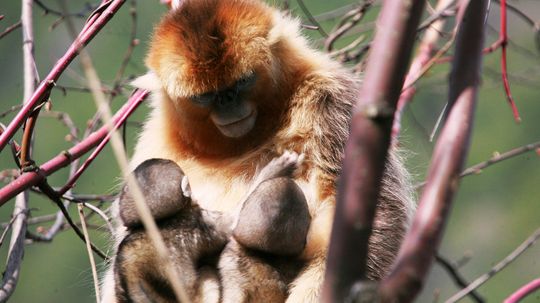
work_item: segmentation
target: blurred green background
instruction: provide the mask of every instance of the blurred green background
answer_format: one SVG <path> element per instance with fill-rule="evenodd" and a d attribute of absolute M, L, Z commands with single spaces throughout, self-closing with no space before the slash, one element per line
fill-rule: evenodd
<path fill-rule="evenodd" d="M 441 247 L 441 254 L 454 261 L 469 257 L 469 261 L 459 269 L 469 281 L 489 270 L 492 266 L 509 253 L 540 225 L 540 157 L 532 152 L 488 168 L 481 174 L 463 179 Z M 521 124 L 515 123 L 505 97 L 500 79 L 500 51 L 486 56 L 480 95 L 470 154 L 467 163 L 471 165 L 488 159 L 496 151 L 501 152 L 540 140 L 540 56 L 535 44 L 533 30 L 510 12 L 509 35 L 513 42 L 509 48 L 509 67 L 512 90 L 523 120 Z M 11 302 L 95 302 L 92 278 L 85 247 L 72 231 L 68 230 L 57 235 L 51 243 L 36 243 L 27 245 L 19 283 Z M 446 100 L 448 65 L 439 65 L 418 83 L 418 91 L 414 101 L 404 114 L 402 144 L 408 155 L 407 164 L 417 183 L 423 180 L 434 144 L 427 139 Z M 88 49 L 102 81 L 107 84 L 112 83 L 130 39 L 131 22 L 128 2 L 124 7 L 91 43 Z M 22 74 L 21 29 L 0 40 L 0 113 L 19 103 L 22 97 Z M 499 302 L 525 283 L 540 276 L 540 247 L 533 247 L 501 273 L 478 289 L 489 302 Z M 41 77 L 45 76 L 54 63 L 65 51 L 71 40 L 63 23 L 51 29 L 58 17 L 34 7 L 36 45 L 35 49 L 37 68 Z M 80 180 L 74 190 L 78 193 L 112 193 L 119 184 L 118 169 L 110 150 L 106 148 Z M 155 0 L 137 1 L 137 37 L 141 42 L 135 49 L 125 75 L 137 75 L 145 72 L 143 58 L 152 26 L 166 9 Z M 34 157 L 37 163 L 43 163 L 72 145 L 64 139 L 68 130 L 57 120 L 43 115 L 37 124 Z M 51 95 L 53 110 L 68 112 L 81 132 L 95 112 L 95 105 L 89 94 L 70 91 L 65 94 L 56 88 Z M 442 268 L 435 264 L 418 302 L 443 301 L 457 290 Z M 19 20 L 20 12 L 20 1 L 0 1 L 0 14 L 6 17 L 0 21 L 0 31 Z M 79 63 L 77 59 L 57 82 L 65 86 L 85 86 Z M 33 217 L 53 213 L 57 209 L 47 200 L 32 193 L 30 205 Z M 314 15 L 355 2 L 345 0 L 335 1 L 313 0 L 306 3 Z M 488 32 L 487 43 L 496 41 L 500 7 L 493 5 L 488 21 L 491 28 Z M 540 3 L 536 0 L 510 1 L 533 17 L 540 16 Z M 93 240 L 105 249 L 109 241 L 106 229 L 102 226 L 91 234 Z M 5 150 L 0 156 L 0 170 L 15 167 L 9 151 Z M 69 172 L 65 169 L 48 178 L 51 185 L 62 186 Z M 9 202 L 0 209 L 0 221 L 9 222 L 13 202 Z M 87 1 L 67 0 L 71 12 L 84 9 Z M 128 151 L 132 149 L 137 127 L 128 127 Z M 142 121 L 147 109 L 144 105 L 129 121 Z M 113 110 L 118 109 L 127 98 L 119 95 L 112 103 Z M 368 27 L 375 19 L 377 7 L 363 20 Z M 0 259 L 5 260 L 9 240 L 7 238 L 0 249 Z M 306 31 L 315 43 L 319 43 L 321 37 L 316 31 Z M 291 1 L 292 13 L 304 16 L 295 1 Z M 43 0 L 49 7 L 59 9 L 56 0 Z M 321 24 L 327 31 L 332 30 L 334 19 Z M 540 293 L 528 298 L 525 302 L 540 302 Z M 6 125 L 14 115 L 10 114 L 0 121 Z M 74 19 L 78 28 L 82 27 L 84 19 Z M 103 226 L 103 221 L 94 218 L 91 223 Z M 32 225 L 29 230 L 35 233 L 39 225 Z M 79 218 L 73 210 L 73 218 Z"/>

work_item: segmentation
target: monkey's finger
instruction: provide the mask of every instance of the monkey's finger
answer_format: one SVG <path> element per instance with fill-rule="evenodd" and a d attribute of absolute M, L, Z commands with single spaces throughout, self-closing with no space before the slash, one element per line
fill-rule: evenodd
<path fill-rule="evenodd" d="M 182 180 L 181 181 L 181 186 L 182 192 L 184 196 L 184 197 L 189 198 L 192 196 L 191 187 L 190 189 L 189 181 L 187 177 L 188 176 L 183 176 Z"/>

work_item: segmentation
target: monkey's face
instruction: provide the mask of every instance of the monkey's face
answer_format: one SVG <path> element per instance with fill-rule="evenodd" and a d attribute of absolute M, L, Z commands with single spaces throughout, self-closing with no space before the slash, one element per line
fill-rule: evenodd
<path fill-rule="evenodd" d="M 167 105 L 167 126 L 170 130 L 171 143 L 205 155 L 220 156 L 238 155 L 262 143 L 279 129 L 293 86 L 283 75 L 289 70 L 281 67 L 282 59 L 275 56 L 279 51 L 272 32 L 274 14 L 272 9 L 262 2 L 249 0 L 184 0 L 182 5 L 165 16 L 155 30 L 146 62 L 154 74 L 158 89 L 163 92 Z"/>
<path fill-rule="evenodd" d="M 251 99 L 250 101 L 251 93 L 257 80 L 257 75 L 253 72 L 249 72 L 241 77 L 230 86 L 216 91 L 211 91 L 195 95 L 189 97 L 190 101 L 197 106 L 208 109 L 210 119 L 221 133 L 226 137 L 237 138 L 244 136 L 253 129 L 257 116 L 257 108 Z"/>

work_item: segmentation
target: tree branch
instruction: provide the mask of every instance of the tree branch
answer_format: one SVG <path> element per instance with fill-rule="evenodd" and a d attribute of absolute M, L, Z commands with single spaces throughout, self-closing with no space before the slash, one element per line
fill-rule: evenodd
<path fill-rule="evenodd" d="M 447 300 L 445 303 L 451 303 L 456 302 L 460 300 L 472 291 L 476 289 L 487 281 L 514 261 L 528 249 L 534 245 L 540 238 L 540 229 L 538 229 L 531 235 L 511 253 L 506 257 L 498 263 L 486 273 L 476 279 L 465 288 L 460 291 Z"/>
<path fill-rule="evenodd" d="M 484 36 L 485 17 L 487 8 L 487 0 L 461 0 L 457 18 L 463 21 L 457 35 L 456 54 L 452 71 L 450 77 L 449 108 L 449 117 L 436 145 L 433 157 L 428 174 L 428 181 L 421 196 L 419 206 L 410 230 L 404 240 L 391 274 L 382 281 L 380 291 L 384 302 L 411 302 L 419 292 L 429 271 L 440 241 L 453 197 L 458 188 L 460 174 L 468 151 L 476 100 L 480 77 Z"/>
<path fill-rule="evenodd" d="M 26 101 L 24 106 L 6 128 L 4 132 L 0 135 L 0 151 L 2 150 L 32 111 L 38 105 L 46 101 L 51 89 L 62 73 L 77 55 L 105 25 L 120 8 L 126 0 L 110 0 L 104 2 L 90 17 L 87 23 L 77 38 L 72 44 L 62 58 L 58 60 L 53 68 L 44 80 L 40 84 L 32 96 Z"/>
<path fill-rule="evenodd" d="M 359 98 L 354 110 L 351 128 L 351 134 L 346 145 L 341 184 L 339 188 L 330 248 L 327 260 L 327 270 L 323 290 L 323 302 L 343 302 L 350 294 L 351 288 L 356 281 L 365 278 L 368 240 L 371 234 L 374 215 L 379 193 L 381 180 L 387 155 L 394 109 L 402 87 L 404 78 L 424 4 L 423 0 L 414 1 L 385 1 L 378 19 L 378 26 Z"/>
<path fill-rule="evenodd" d="M 104 126 L 67 151 L 62 152 L 62 153 L 40 166 L 39 170 L 30 172 L 26 172 L 4 187 L 0 189 L 0 206 L 20 192 L 37 184 L 43 179 L 51 174 L 64 167 L 88 152 L 97 145 L 109 134 L 108 127 Z M 137 90 L 122 108 L 116 114 L 113 118 L 114 123 L 119 125 L 126 120 L 129 115 L 137 108 L 148 95 L 148 92 L 143 90 Z"/>

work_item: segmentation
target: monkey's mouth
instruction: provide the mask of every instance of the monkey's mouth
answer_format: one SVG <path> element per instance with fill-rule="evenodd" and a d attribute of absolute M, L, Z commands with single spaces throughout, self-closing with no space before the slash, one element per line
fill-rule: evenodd
<path fill-rule="evenodd" d="M 256 119 L 257 114 L 256 110 L 252 110 L 248 115 L 237 120 L 229 123 L 223 124 L 216 123 L 216 126 L 222 134 L 228 137 L 234 138 L 238 138 L 243 136 L 247 134 L 254 126 Z"/>

